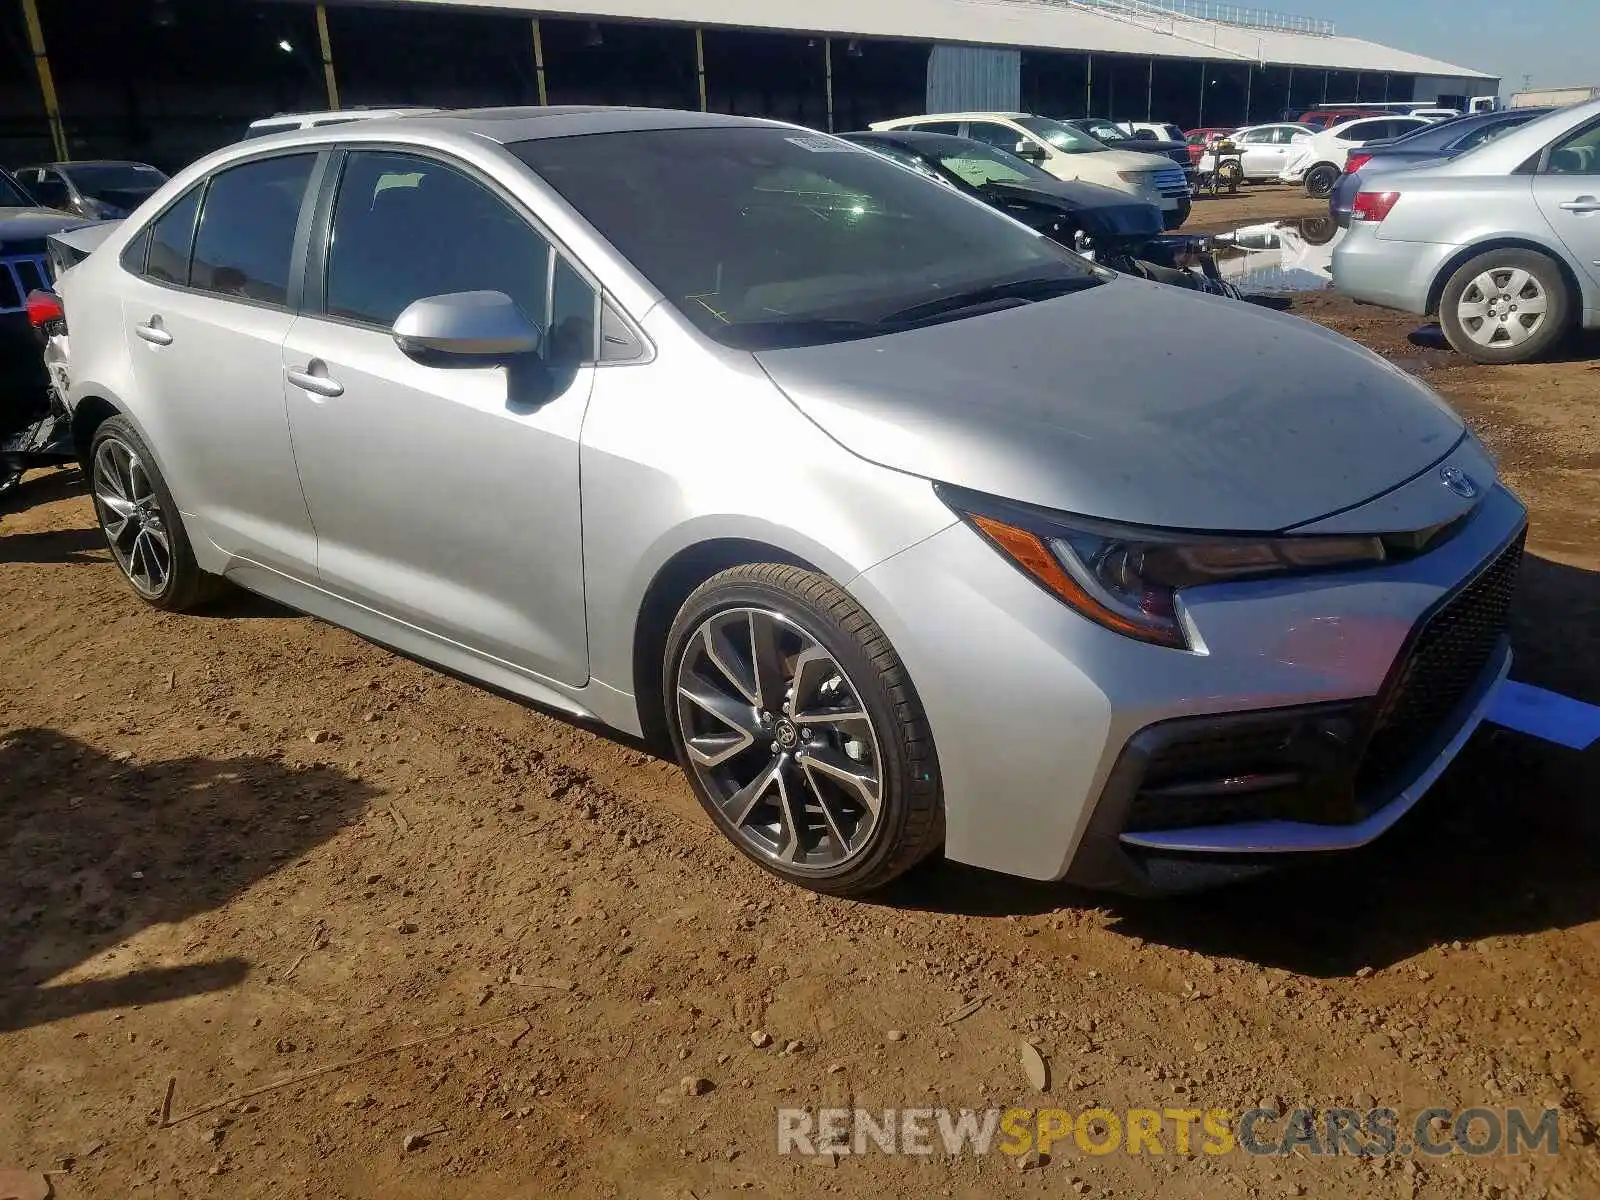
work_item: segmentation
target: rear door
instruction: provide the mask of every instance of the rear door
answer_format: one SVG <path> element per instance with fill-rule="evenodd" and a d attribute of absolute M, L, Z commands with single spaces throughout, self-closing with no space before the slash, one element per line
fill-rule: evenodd
<path fill-rule="evenodd" d="M 1533 184 L 1535 197 L 1543 213 L 1569 250 L 1574 261 L 1596 284 L 1600 284 L 1600 121 L 1595 121 L 1555 144 L 1544 156 Z"/>
<path fill-rule="evenodd" d="M 593 381 L 598 335 L 598 289 L 493 182 L 462 166 L 409 150 L 353 149 L 343 156 L 326 226 L 312 255 L 306 303 L 278 363 L 307 504 L 318 533 L 318 571 L 325 589 L 458 647 L 549 679 L 580 686 L 588 677 L 579 492 L 579 436 Z M 508 366 L 418 361 L 398 349 L 391 328 L 401 312 L 420 298 L 477 290 L 503 291 L 545 332 L 542 354 Z"/>
<path fill-rule="evenodd" d="M 315 543 L 295 467 L 281 386 L 282 346 L 292 323 L 298 288 L 290 283 L 297 245 L 309 223 L 309 183 L 319 161 L 315 152 L 275 153 L 222 169 L 173 201 L 131 248 L 123 263 L 133 274 L 123 289 L 123 320 L 133 372 L 144 398 L 148 429 L 179 508 L 195 521 L 191 528 L 230 555 L 298 577 L 311 578 Z"/>

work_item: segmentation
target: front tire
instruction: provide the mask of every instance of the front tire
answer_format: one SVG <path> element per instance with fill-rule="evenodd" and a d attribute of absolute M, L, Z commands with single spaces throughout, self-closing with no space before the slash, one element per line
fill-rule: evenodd
<path fill-rule="evenodd" d="M 122 416 L 106 419 L 95 432 L 89 453 L 90 486 L 97 517 L 115 562 L 140 599 L 155 607 L 174 612 L 190 611 L 215 597 L 221 581 L 199 569 L 177 506 L 147 446 L 131 423 Z"/>
<path fill-rule="evenodd" d="M 1440 323 L 1453 349 L 1476 362 L 1486 364 L 1511 364 L 1533 360 L 1548 351 L 1569 334 L 1577 318 L 1574 299 L 1563 273 L 1553 260 L 1537 251 L 1510 248 L 1490 251 L 1467 262 L 1449 280 L 1440 299 Z"/>
<path fill-rule="evenodd" d="M 1314 199 L 1327 199 L 1332 193 L 1342 173 L 1338 168 L 1330 164 L 1318 164 L 1306 174 L 1305 185 L 1308 196 Z"/>
<path fill-rule="evenodd" d="M 664 666 L 664 704 L 674 748 L 701 804 L 721 830 L 746 856 L 789 883 L 833 895 L 856 896 L 878 889 L 936 850 L 943 837 L 940 777 L 928 722 L 904 666 L 879 626 L 834 582 L 801 567 L 756 563 L 723 571 L 698 588 L 683 605 L 668 637 Z"/>

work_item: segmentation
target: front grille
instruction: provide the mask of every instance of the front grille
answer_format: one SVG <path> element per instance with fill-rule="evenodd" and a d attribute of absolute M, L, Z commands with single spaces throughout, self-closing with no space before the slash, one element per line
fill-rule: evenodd
<path fill-rule="evenodd" d="M 17 312 L 25 309 L 27 296 L 31 291 L 46 289 L 50 286 L 45 256 L 41 254 L 15 257 L 0 258 L 0 313 Z"/>
<path fill-rule="evenodd" d="M 1189 186 L 1186 174 L 1181 168 L 1173 167 L 1154 172 L 1156 186 L 1163 196 L 1188 196 Z"/>
<path fill-rule="evenodd" d="M 1126 832 L 1169 830 L 1272 820 L 1341 826 L 1359 822 L 1387 804 L 1420 773 L 1452 730 L 1449 723 L 1482 680 L 1504 638 L 1523 551 L 1521 537 L 1462 589 L 1422 620 L 1380 696 L 1368 702 L 1175 721 L 1155 726 L 1135 738 L 1124 756 L 1132 795 L 1122 828 Z"/>
<path fill-rule="evenodd" d="M 1394 673 L 1381 698 L 1367 749 L 1357 776 L 1357 792 L 1368 809 L 1382 806 L 1415 775 L 1414 762 L 1422 753 L 1432 752 L 1444 725 L 1482 677 L 1507 630 L 1511 605 L 1524 549 L 1525 533 L 1469 584 L 1425 621 L 1402 665 Z"/>

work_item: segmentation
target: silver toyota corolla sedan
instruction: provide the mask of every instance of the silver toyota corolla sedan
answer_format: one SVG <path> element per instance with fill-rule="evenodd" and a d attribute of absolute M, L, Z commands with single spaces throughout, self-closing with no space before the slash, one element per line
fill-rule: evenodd
<path fill-rule="evenodd" d="M 849 143 L 777 122 L 661 111 L 555 108 L 446 113 L 283 134 L 226 149 L 186 169 L 60 283 L 73 346 L 71 397 L 100 520 L 116 560 L 141 598 L 169 610 L 200 604 L 224 578 L 498 690 L 673 747 L 708 814 L 747 856 L 793 883 L 846 895 L 879 887 L 930 853 L 1027 877 L 1139 890 L 1196 887 L 1377 838 L 1411 808 L 1476 726 L 1509 661 L 1505 627 L 1526 521 L 1482 446 L 1428 388 L 1350 342 L 1289 316 L 1111 275 L 986 207 Z"/>

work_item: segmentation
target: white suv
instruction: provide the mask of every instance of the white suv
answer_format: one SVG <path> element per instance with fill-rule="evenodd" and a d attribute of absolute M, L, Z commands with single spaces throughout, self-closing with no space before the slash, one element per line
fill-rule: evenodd
<path fill-rule="evenodd" d="M 878 131 L 907 129 L 964 136 L 1032 161 L 1059 179 L 1084 181 L 1115 189 L 1161 207 L 1167 229 L 1179 228 L 1189 215 L 1192 195 L 1184 169 L 1162 155 L 1110 149 L 1084 132 L 1050 118 L 1018 113 L 971 112 L 916 116 L 875 123 L 871 128 Z"/>

